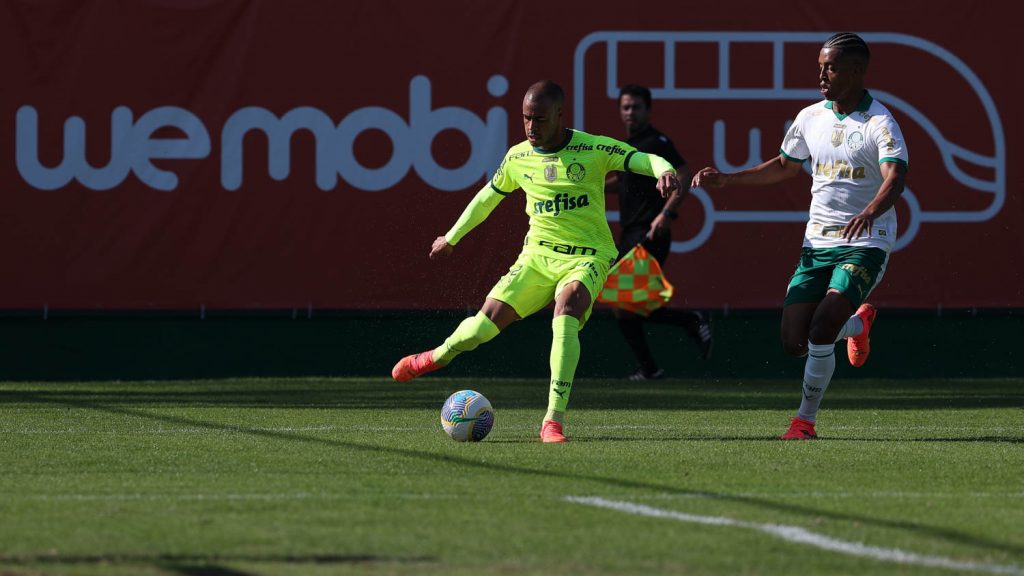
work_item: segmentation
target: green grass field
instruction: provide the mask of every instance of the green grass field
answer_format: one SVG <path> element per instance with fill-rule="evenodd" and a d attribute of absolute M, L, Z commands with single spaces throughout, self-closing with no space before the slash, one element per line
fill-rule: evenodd
<path fill-rule="evenodd" d="M 408 385 L 381 379 L 264 379 L 173 382 L 0 383 L 0 574 L 234 575 L 261 574 L 930 574 L 1024 574 L 1024 380 L 835 380 L 819 416 L 820 441 L 777 442 L 799 400 L 799 385 L 793 382 L 668 380 L 650 383 L 579 379 L 574 387 L 565 445 L 542 445 L 535 437 L 548 395 L 544 380 L 470 380 L 430 377 Z M 496 407 L 496 427 L 481 444 L 455 444 L 440 430 L 439 409 L 448 394 L 464 387 L 482 391 Z"/>

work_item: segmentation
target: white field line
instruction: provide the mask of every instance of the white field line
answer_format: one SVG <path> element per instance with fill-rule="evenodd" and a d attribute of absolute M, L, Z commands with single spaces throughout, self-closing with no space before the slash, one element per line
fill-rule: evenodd
<path fill-rule="evenodd" d="M 787 541 L 813 546 L 821 549 L 849 555 L 905 564 L 997 574 L 1023 575 L 1024 571 L 1019 567 L 1011 565 L 997 565 L 957 560 L 945 557 L 919 554 L 898 549 L 872 546 L 857 542 L 846 541 L 815 533 L 798 526 L 751 522 L 724 517 L 695 515 L 627 502 L 610 500 L 598 497 L 585 497 L 569 496 L 564 500 L 575 503 L 614 510 L 642 516 L 670 519 L 688 523 L 707 525 L 736 527 L 756 530 Z"/>

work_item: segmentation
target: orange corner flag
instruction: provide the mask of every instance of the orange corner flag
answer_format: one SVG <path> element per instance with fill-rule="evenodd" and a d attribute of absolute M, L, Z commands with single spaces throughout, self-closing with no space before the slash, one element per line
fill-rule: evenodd
<path fill-rule="evenodd" d="M 599 302 L 610 304 L 645 317 L 669 301 L 674 292 L 674 288 L 664 276 L 657 260 L 651 257 L 644 247 L 638 244 L 620 259 L 611 269 L 604 287 L 597 298 Z"/>

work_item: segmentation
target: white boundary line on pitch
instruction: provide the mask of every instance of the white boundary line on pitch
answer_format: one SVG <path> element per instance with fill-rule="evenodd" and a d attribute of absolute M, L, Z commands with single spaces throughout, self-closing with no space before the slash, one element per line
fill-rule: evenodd
<path fill-rule="evenodd" d="M 677 520 L 682 522 L 708 525 L 737 527 L 756 530 L 787 541 L 804 544 L 844 554 L 892 562 L 950 569 L 1000 574 L 1023 575 L 1024 571 L 1020 567 L 1009 565 L 997 565 L 955 560 L 951 558 L 919 554 L 898 549 L 872 546 L 857 542 L 846 541 L 815 533 L 798 526 L 751 522 L 724 517 L 696 515 L 656 508 L 644 505 L 595 497 L 567 496 L 565 500 L 574 503 L 614 510 L 636 515 Z"/>

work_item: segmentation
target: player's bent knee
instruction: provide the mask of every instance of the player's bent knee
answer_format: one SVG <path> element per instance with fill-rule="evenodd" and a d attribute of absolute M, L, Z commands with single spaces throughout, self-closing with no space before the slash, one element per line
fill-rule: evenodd
<path fill-rule="evenodd" d="M 480 311 L 492 322 L 496 325 L 499 330 L 504 330 L 507 326 L 516 321 L 521 319 L 514 307 L 504 302 L 490 298 L 488 298 Z"/>
<path fill-rule="evenodd" d="M 816 345 L 827 345 L 835 342 L 838 334 L 838 329 L 833 330 L 831 329 L 822 329 L 820 330 L 812 330 L 809 335 L 809 341 Z"/>
<path fill-rule="evenodd" d="M 793 342 L 783 340 L 783 349 L 787 355 L 795 357 L 804 357 L 807 353 L 807 342 Z"/>
<path fill-rule="evenodd" d="M 560 310 L 556 310 L 552 316 L 556 318 L 562 316 L 566 316 L 574 318 L 578 322 L 582 323 L 586 314 L 586 310 L 577 310 L 570 308 L 565 308 Z"/>

